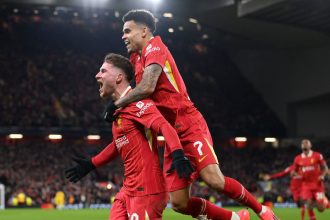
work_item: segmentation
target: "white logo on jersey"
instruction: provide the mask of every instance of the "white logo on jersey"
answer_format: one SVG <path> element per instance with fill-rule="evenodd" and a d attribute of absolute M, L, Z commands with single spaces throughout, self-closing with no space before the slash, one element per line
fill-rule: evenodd
<path fill-rule="evenodd" d="M 152 48 L 152 43 L 151 45 L 150 43 L 146 49 L 146 51 L 150 50 L 151 46 Z"/>
<path fill-rule="evenodd" d="M 129 143 L 129 141 L 125 135 L 115 140 L 115 143 L 118 150 L 123 146 Z"/>
<path fill-rule="evenodd" d="M 152 47 L 151 43 L 146 49 L 145 57 L 150 53 L 154 51 L 160 51 L 160 47 Z"/>
<path fill-rule="evenodd" d="M 148 108 L 154 104 L 149 102 L 144 106 L 143 107 L 138 113 L 136 113 L 137 118 L 138 117 L 141 117 Z"/>
<path fill-rule="evenodd" d="M 136 103 L 136 105 L 140 110 L 144 105 L 145 104 L 141 101 L 140 101 Z"/>
<path fill-rule="evenodd" d="M 305 172 L 311 171 L 315 170 L 314 166 L 304 166 L 306 167 L 302 167 L 302 171 Z"/>

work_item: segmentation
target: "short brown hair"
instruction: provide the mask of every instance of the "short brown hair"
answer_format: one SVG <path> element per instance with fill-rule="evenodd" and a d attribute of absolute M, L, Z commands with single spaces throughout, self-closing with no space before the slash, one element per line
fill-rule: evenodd
<path fill-rule="evenodd" d="M 114 66 L 121 69 L 124 73 L 128 82 L 132 82 L 131 81 L 134 77 L 134 69 L 132 65 L 129 60 L 125 57 L 119 54 L 111 53 L 110 53 L 105 56 L 104 61 L 105 62 L 113 64 Z"/>
<path fill-rule="evenodd" d="M 146 25 L 149 29 L 151 33 L 154 33 L 156 29 L 156 24 L 154 15 L 149 11 L 144 9 L 135 9 L 127 12 L 122 18 L 123 22 L 131 21 L 131 20 L 137 23 L 140 23 Z"/>

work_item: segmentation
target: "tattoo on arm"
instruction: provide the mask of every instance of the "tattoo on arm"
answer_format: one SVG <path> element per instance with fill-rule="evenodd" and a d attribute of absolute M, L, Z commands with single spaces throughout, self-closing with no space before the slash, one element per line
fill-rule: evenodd
<path fill-rule="evenodd" d="M 156 87 L 159 78 L 161 73 L 162 73 L 162 69 L 160 65 L 156 64 L 152 64 L 148 66 L 147 66 L 144 71 L 141 82 L 129 93 L 125 96 L 119 99 L 114 104 L 118 107 L 124 107 L 129 104 L 133 102 L 138 101 L 147 97 L 153 93 Z"/>

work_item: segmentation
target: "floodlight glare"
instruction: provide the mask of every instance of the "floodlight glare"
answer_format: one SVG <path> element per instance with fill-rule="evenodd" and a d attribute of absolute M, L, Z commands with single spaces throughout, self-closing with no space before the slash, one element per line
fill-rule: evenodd
<path fill-rule="evenodd" d="M 274 137 L 267 137 L 263 140 L 268 143 L 273 143 L 277 141 L 278 140 Z"/>
<path fill-rule="evenodd" d="M 23 135 L 21 134 L 9 134 L 9 138 L 12 139 L 22 139 L 23 137 Z"/>
<path fill-rule="evenodd" d="M 58 140 L 62 139 L 62 135 L 58 134 L 49 134 L 48 137 L 50 140 Z"/>
<path fill-rule="evenodd" d="M 246 142 L 247 140 L 247 138 L 245 137 L 235 137 L 235 141 L 238 142 Z"/>
<path fill-rule="evenodd" d="M 100 140 L 100 135 L 88 135 L 87 138 L 89 140 Z"/>
<path fill-rule="evenodd" d="M 166 139 L 162 136 L 157 136 L 157 140 L 160 141 L 164 141 Z"/>

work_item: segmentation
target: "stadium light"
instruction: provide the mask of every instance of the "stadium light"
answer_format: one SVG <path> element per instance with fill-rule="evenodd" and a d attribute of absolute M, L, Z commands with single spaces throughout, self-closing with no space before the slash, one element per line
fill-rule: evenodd
<path fill-rule="evenodd" d="M 100 140 L 100 135 L 88 135 L 87 138 L 89 140 Z"/>
<path fill-rule="evenodd" d="M 210 37 L 206 34 L 203 34 L 202 39 L 208 39 Z"/>
<path fill-rule="evenodd" d="M 112 190 L 112 184 L 110 183 L 108 183 L 106 187 L 106 188 L 110 190 L 111 188 Z"/>
<path fill-rule="evenodd" d="M 10 134 L 8 135 L 10 139 L 22 139 L 23 137 L 23 135 L 21 134 Z"/>
<path fill-rule="evenodd" d="M 62 139 L 62 135 L 58 134 L 49 134 L 48 137 L 50 140 L 58 140 Z"/>
<path fill-rule="evenodd" d="M 173 18 L 173 14 L 171 13 L 165 12 L 167 13 L 163 13 L 163 17 L 169 18 Z"/>
<path fill-rule="evenodd" d="M 267 137 L 263 140 L 268 143 L 272 143 L 277 142 L 277 139 L 273 137 Z"/>
<path fill-rule="evenodd" d="M 193 18 L 189 18 L 189 22 L 196 24 L 198 23 L 198 20 Z"/>
<path fill-rule="evenodd" d="M 157 136 L 157 140 L 160 141 L 165 141 L 165 138 L 162 136 Z"/>
<path fill-rule="evenodd" d="M 238 142 L 246 142 L 247 140 L 247 138 L 245 137 L 235 137 L 235 141 Z"/>
<path fill-rule="evenodd" d="M 174 31 L 174 29 L 173 28 L 169 28 L 168 31 L 168 32 L 173 33 Z"/>
<path fill-rule="evenodd" d="M 114 14 L 117 19 L 118 17 L 119 19 L 120 15 L 119 11 L 115 11 L 115 12 Z"/>
<path fill-rule="evenodd" d="M 79 15 L 78 12 L 74 12 L 73 15 L 75 17 L 77 17 Z"/>
<path fill-rule="evenodd" d="M 34 14 L 39 14 L 39 10 L 34 10 Z"/>
<path fill-rule="evenodd" d="M 14 13 L 18 13 L 19 11 L 20 10 L 16 8 L 14 9 L 13 10 Z"/>
<path fill-rule="evenodd" d="M 179 31 L 183 31 L 185 29 L 181 26 L 179 26 L 178 29 Z"/>

